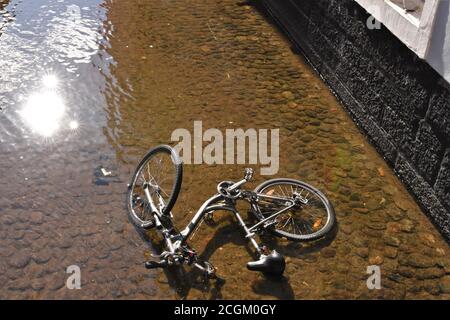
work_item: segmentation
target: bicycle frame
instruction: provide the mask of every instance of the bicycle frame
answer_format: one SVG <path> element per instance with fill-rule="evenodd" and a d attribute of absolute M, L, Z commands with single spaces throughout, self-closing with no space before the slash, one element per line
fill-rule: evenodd
<path fill-rule="evenodd" d="M 245 199 L 251 204 L 261 198 L 284 201 L 289 205 L 282 209 L 265 218 L 249 228 L 245 223 L 235 206 L 235 201 L 220 194 L 216 194 L 204 202 L 187 226 L 178 234 L 170 236 L 166 230 L 162 231 L 165 236 L 167 246 L 171 253 L 174 253 L 185 244 L 188 239 L 197 228 L 205 215 L 211 212 L 221 210 L 232 212 L 236 218 L 239 224 L 243 229 L 245 233 L 245 237 L 249 239 L 251 243 L 259 254 L 263 254 L 261 248 L 254 238 L 257 228 L 282 213 L 290 209 L 296 205 L 296 203 L 289 199 L 262 194 L 254 193 L 252 195 L 252 199 Z M 147 188 L 144 188 L 145 193 L 153 212 L 155 212 L 156 226 L 161 225 L 159 220 L 162 215 L 161 210 L 158 209 L 154 203 Z"/>

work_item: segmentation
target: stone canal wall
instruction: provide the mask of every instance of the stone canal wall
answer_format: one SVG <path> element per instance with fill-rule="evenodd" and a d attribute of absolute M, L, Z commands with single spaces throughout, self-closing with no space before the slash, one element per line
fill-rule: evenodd
<path fill-rule="evenodd" d="M 445 237 L 450 241 L 450 85 L 427 64 L 421 60 L 383 26 L 379 29 L 369 29 L 366 24 L 369 17 L 365 10 L 352 0 L 262 0 L 262 7 L 284 30 L 296 48 L 300 50 L 340 99 L 358 125 L 363 129 L 376 147 L 417 200 L 431 219 L 440 229 Z"/>

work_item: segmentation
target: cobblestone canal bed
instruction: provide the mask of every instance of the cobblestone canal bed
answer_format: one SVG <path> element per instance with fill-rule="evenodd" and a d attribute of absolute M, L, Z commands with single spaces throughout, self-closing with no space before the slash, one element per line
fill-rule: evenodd
<path fill-rule="evenodd" d="M 449 247 L 384 161 L 368 142 L 321 80 L 301 58 L 290 51 L 289 43 L 255 8 L 236 1 L 140 1 L 62 0 L 0 1 L 0 195 L 0 298 L 69 299 L 141 298 L 146 299 L 251 299 L 353 299 L 377 298 L 390 299 L 450 299 L 450 268 Z M 147 149 L 160 143 L 170 143 L 171 132 L 179 127 L 191 130 L 195 120 L 203 120 L 203 128 L 280 128 L 280 169 L 277 175 L 304 180 L 324 191 L 334 205 L 339 223 L 338 231 L 333 238 L 311 243 L 292 243 L 269 237 L 265 241 L 288 257 L 285 278 L 269 279 L 245 269 L 245 263 L 252 259 L 238 227 L 227 213 L 218 213 L 214 227 L 203 224 L 190 243 L 215 265 L 222 280 L 205 282 L 201 275 L 188 269 L 184 275 L 172 271 L 146 270 L 142 264 L 157 247 L 158 238 L 142 239 L 128 220 L 125 204 L 126 185 L 135 166 Z M 219 165 L 185 165 L 183 185 L 174 213 L 181 226 L 185 224 L 204 200 L 214 193 L 217 181 L 241 178 L 243 166 Z M 24 122 L 23 113 L 30 101 L 45 104 L 57 102 L 66 106 L 55 126 L 42 126 L 39 112 Z M 66 267 L 77 264 L 81 269 L 81 290 L 66 289 Z M 368 290 L 366 282 L 368 265 L 379 265 L 381 272 L 381 290 Z M 60 81 L 56 88 L 42 89 L 42 77 L 51 83 L 45 75 L 55 74 Z M 251 188 L 269 177 L 256 176 Z M 104 177 L 102 169 L 112 173 Z"/>

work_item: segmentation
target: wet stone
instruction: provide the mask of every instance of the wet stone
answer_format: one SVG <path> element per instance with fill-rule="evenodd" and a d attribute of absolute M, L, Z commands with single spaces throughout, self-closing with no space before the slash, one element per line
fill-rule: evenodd
<path fill-rule="evenodd" d="M 446 276 L 441 279 L 440 280 L 439 285 L 441 292 L 448 294 L 450 294 L 450 275 L 448 276 Z"/>
<path fill-rule="evenodd" d="M 398 250 L 396 248 L 390 247 L 386 247 L 384 250 L 384 255 L 389 258 L 394 259 L 398 256 Z"/>
<path fill-rule="evenodd" d="M 377 239 L 381 238 L 383 233 L 382 234 L 382 230 L 376 230 L 369 228 L 367 228 L 363 231 L 365 231 L 365 235 L 369 236 L 370 238 Z"/>
<path fill-rule="evenodd" d="M 368 221 L 366 224 L 367 227 L 374 230 L 382 230 L 386 229 L 386 224 L 383 222 L 376 222 Z"/>
<path fill-rule="evenodd" d="M 314 140 L 314 137 L 313 136 L 309 134 L 304 134 L 306 135 L 302 135 L 300 139 L 302 139 L 300 140 L 306 143 L 310 142 Z"/>
<path fill-rule="evenodd" d="M 395 197 L 394 198 L 394 202 L 398 208 L 404 211 L 407 211 L 409 207 L 408 204 L 408 202 L 401 198 Z"/>
<path fill-rule="evenodd" d="M 383 256 L 380 254 L 375 254 L 369 257 L 369 264 L 374 265 L 379 265 L 383 264 L 384 260 Z"/>
<path fill-rule="evenodd" d="M 8 286 L 8 289 L 15 291 L 22 291 L 27 290 L 30 286 L 28 279 L 24 279 L 20 278 L 10 282 Z"/>
<path fill-rule="evenodd" d="M 16 253 L 9 259 L 9 265 L 13 267 L 21 269 L 27 266 L 29 263 L 31 259 L 31 254 L 30 256 L 27 252 L 21 251 L 20 251 Z"/>
<path fill-rule="evenodd" d="M 402 280 L 402 276 L 400 274 L 396 273 L 392 273 L 388 275 L 388 279 L 389 279 L 395 282 L 400 283 Z"/>
<path fill-rule="evenodd" d="M 31 282 L 31 288 L 35 291 L 40 291 L 44 289 L 45 287 L 45 283 L 43 279 L 39 278 L 37 279 L 33 279 Z"/>
<path fill-rule="evenodd" d="M 157 293 L 156 292 L 153 280 L 149 279 L 148 279 L 141 282 L 140 282 L 138 287 L 142 292 L 144 294 L 147 296 L 153 296 Z"/>
<path fill-rule="evenodd" d="M 401 241 L 396 237 L 392 235 L 386 234 L 383 236 L 383 240 L 385 244 L 389 246 L 398 247 L 400 245 Z"/>
<path fill-rule="evenodd" d="M 357 202 L 361 200 L 361 195 L 358 193 L 352 193 L 349 198 L 351 201 L 355 201 Z"/>
<path fill-rule="evenodd" d="M 428 268 L 426 269 L 421 269 L 416 271 L 417 278 L 422 280 L 425 279 L 433 279 L 442 277 L 445 273 L 443 269 L 439 268 Z"/>
<path fill-rule="evenodd" d="M 352 239 L 351 238 L 351 243 L 356 247 L 367 247 L 368 243 L 368 240 L 358 235 L 354 235 Z"/>
<path fill-rule="evenodd" d="M 440 283 L 437 281 L 431 280 L 424 282 L 424 290 L 433 295 L 439 295 L 440 291 L 441 293 Z"/>
<path fill-rule="evenodd" d="M 72 241 L 68 239 L 64 239 L 64 240 L 60 242 L 58 246 L 59 246 L 59 248 L 63 249 L 67 249 L 71 247 L 72 245 Z"/>
<path fill-rule="evenodd" d="M 285 99 L 289 100 L 293 100 L 295 99 L 295 95 L 290 91 L 284 91 L 283 93 L 282 91 L 282 95 Z"/>
<path fill-rule="evenodd" d="M 393 221 L 398 221 L 405 217 L 405 213 L 397 209 L 391 209 L 387 212 L 389 216 Z"/>
<path fill-rule="evenodd" d="M 15 223 L 15 219 L 12 216 L 8 215 L 4 215 L 1 220 L 1 223 L 5 225 L 11 225 Z"/>
<path fill-rule="evenodd" d="M 35 263 L 39 264 L 43 264 L 48 262 L 51 258 L 51 254 L 47 251 L 42 251 L 34 253 L 33 252 L 32 258 Z"/>
<path fill-rule="evenodd" d="M 404 232 L 409 233 L 413 232 L 414 230 L 415 225 L 414 224 L 411 220 L 407 219 L 403 219 L 400 223 L 400 230 Z"/>
<path fill-rule="evenodd" d="M 321 255 L 326 258 L 333 258 L 336 254 L 336 250 L 331 248 L 325 248 L 321 250 Z"/>
<path fill-rule="evenodd" d="M 43 222 L 43 218 L 44 216 L 42 212 L 34 211 L 30 214 L 30 220 L 32 224 L 41 224 Z"/>
<path fill-rule="evenodd" d="M 351 189 L 347 187 L 343 186 L 342 185 L 339 189 L 339 193 L 345 196 L 350 196 L 351 194 Z"/>
<path fill-rule="evenodd" d="M 407 278 L 411 278 L 414 277 L 415 271 L 413 268 L 406 267 L 400 266 L 397 270 L 398 273 L 402 276 Z"/>
<path fill-rule="evenodd" d="M 354 253 L 362 258 L 367 258 L 369 254 L 369 249 L 367 248 L 356 248 L 354 252 L 356 252 Z"/>
<path fill-rule="evenodd" d="M 365 204 L 366 208 L 370 211 L 373 211 L 378 209 L 382 206 L 380 204 L 380 200 L 375 198 L 370 198 Z"/>
<path fill-rule="evenodd" d="M 340 230 L 344 233 L 348 235 L 352 233 L 352 231 L 353 231 L 351 226 L 347 225 L 342 225 L 341 227 L 340 225 Z"/>
<path fill-rule="evenodd" d="M 411 253 L 406 259 L 406 265 L 413 267 L 420 268 L 427 268 L 431 267 L 435 265 L 435 263 L 432 259 L 417 253 Z"/>
<path fill-rule="evenodd" d="M 65 286 L 65 280 L 66 282 L 65 274 L 63 273 L 55 273 L 51 278 L 51 279 L 48 283 L 48 288 L 53 291 L 57 290 Z"/>
<path fill-rule="evenodd" d="M 293 162 L 289 164 L 286 167 L 286 171 L 290 173 L 294 173 L 298 171 L 299 167 L 297 163 L 295 162 Z"/>
<path fill-rule="evenodd" d="M 434 247 L 436 243 L 436 239 L 435 238 L 432 234 L 428 233 L 427 233 L 420 234 L 420 238 L 424 244 L 430 247 Z"/>
<path fill-rule="evenodd" d="M 365 208 L 355 208 L 354 210 L 359 213 L 365 215 L 369 213 L 369 209 Z"/>

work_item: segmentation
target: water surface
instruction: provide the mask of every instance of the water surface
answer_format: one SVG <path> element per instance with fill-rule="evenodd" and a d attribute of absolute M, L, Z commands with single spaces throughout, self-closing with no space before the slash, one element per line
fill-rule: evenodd
<path fill-rule="evenodd" d="M 0 298 L 189 298 L 280 298 L 284 299 L 339 298 L 429 298 L 448 299 L 450 290 L 448 246 L 383 160 L 370 145 L 320 79 L 303 60 L 291 52 L 287 41 L 256 9 L 233 1 L 163 1 L 35 0 L 31 1 L 0 1 L 0 178 Z M 264 241 L 287 256 L 288 265 L 283 279 L 269 279 L 246 270 L 245 263 L 252 258 L 238 227 L 227 213 L 217 213 L 215 226 L 203 225 L 192 240 L 192 245 L 215 265 L 222 280 L 207 282 L 197 273 L 187 269 L 185 274 L 144 269 L 143 263 L 157 247 L 157 237 L 151 237 L 153 244 L 142 239 L 128 220 L 125 205 L 126 185 L 135 166 L 147 149 L 160 143 L 169 143 L 172 131 L 178 128 L 192 129 L 195 120 L 202 120 L 204 128 L 280 128 L 280 176 L 302 179 L 322 189 L 334 204 L 339 222 L 339 229 L 334 239 L 308 244 L 291 243 L 269 237 Z M 214 191 L 219 180 L 241 179 L 243 166 L 223 165 L 186 165 L 182 191 L 174 212 L 180 227 L 188 222 L 196 210 Z M 82 290 L 66 289 L 66 267 L 79 264 L 82 274 Z M 367 265 L 381 265 L 382 290 L 367 290 Z M 256 176 L 250 188 L 270 177 Z M 105 177 L 101 168 L 112 173 Z"/>

